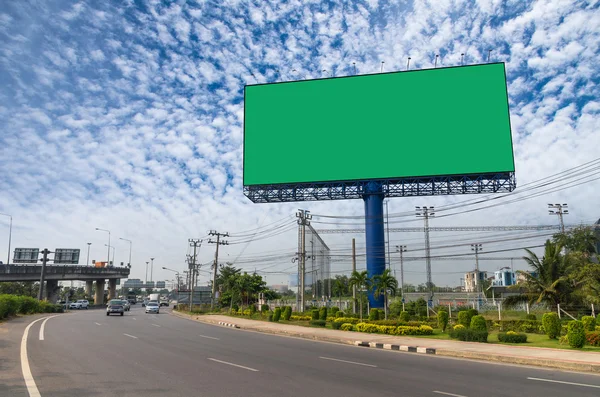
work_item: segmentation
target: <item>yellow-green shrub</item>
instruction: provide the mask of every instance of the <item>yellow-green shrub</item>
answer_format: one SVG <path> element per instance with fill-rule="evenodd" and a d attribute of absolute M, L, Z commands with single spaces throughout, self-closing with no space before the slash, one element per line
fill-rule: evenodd
<path fill-rule="evenodd" d="M 344 323 L 357 324 L 359 321 L 360 320 L 356 318 L 346 317 L 340 317 L 338 318 L 337 318 L 333 321 Z"/>
<path fill-rule="evenodd" d="M 309 321 L 311 320 L 311 316 L 304 316 L 296 315 L 292 315 L 291 317 L 290 315 L 290 320 L 293 321 Z"/>
<path fill-rule="evenodd" d="M 341 325 L 341 330 L 346 331 L 353 331 L 354 329 L 354 325 L 350 323 L 345 323 Z"/>

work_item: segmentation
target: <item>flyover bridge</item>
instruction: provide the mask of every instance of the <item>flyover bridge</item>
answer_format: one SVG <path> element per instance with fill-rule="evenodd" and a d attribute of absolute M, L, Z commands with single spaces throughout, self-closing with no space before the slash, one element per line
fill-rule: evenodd
<path fill-rule="evenodd" d="M 44 278 L 46 282 L 45 291 L 45 297 L 50 301 L 55 302 L 57 298 L 58 285 L 58 281 L 68 281 L 73 280 L 86 281 L 86 295 L 91 296 L 93 284 L 96 281 L 95 303 L 103 303 L 105 282 L 108 280 L 108 298 L 113 299 L 116 295 L 116 290 L 117 280 L 123 278 L 128 278 L 131 270 L 127 267 L 102 267 L 86 266 L 64 265 L 46 265 Z M 0 282 L 12 282 L 39 281 L 42 269 L 42 265 L 33 264 L 17 265 L 0 265 Z"/>

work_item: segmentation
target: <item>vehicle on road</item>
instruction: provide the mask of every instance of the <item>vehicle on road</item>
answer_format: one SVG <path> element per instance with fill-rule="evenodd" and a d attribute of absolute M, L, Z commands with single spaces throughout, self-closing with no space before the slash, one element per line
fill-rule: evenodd
<path fill-rule="evenodd" d="M 160 297 L 160 294 L 154 293 L 153 294 L 149 294 L 148 299 L 151 301 L 159 301 Z"/>
<path fill-rule="evenodd" d="M 78 310 L 82 308 L 82 304 L 78 301 L 74 302 L 70 302 L 69 307 L 69 309 L 76 309 Z"/>
<path fill-rule="evenodd" d="M 128 300 L 125 299 L 120 301 L 122 302 L 124 309 L 124 311 L 130 311 L 131 306 Z"/>
<path fill-rule="evenodd" d="M 152 302 L 151 300 L 146 306 L 145 313 L 154 313 L 159 314 L 160 307 L 158 303 L 156 302 Z"/>
<path fill-rule="evenodd" d="M 169 303 L 168 299 L 164 298 L 162 298 L 161 300 L 160 298 L 160 302 L 159 306 L 161 307 L 164 306 L 169 307 Z"/>
<path fill-rule="evenodd" d="M 78 301 L 76 302 L 81 304 L 81 309 L 86 309 L 86 311 L 89 307 L 89 301 L 87 300 L 76 300 Z"/>
<path fill-rule="evenodd" d="M 149 301 L 149 299 L 145 298 L 142 302 L 142 307 L 145 307 Z"/>
<path fill-rule="evenodd" d="M 111 300 L 108 305 L 107 308 L 106 315 L 108 316 L 111 314 L 120 314 L 122 317 L 124 314 L 124 308 L 121 300 Z"/>

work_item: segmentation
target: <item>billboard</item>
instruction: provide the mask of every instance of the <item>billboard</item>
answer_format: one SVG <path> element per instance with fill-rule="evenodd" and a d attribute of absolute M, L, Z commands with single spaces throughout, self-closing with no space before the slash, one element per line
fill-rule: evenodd
<path fill-rule="evenodd" d="M 56 248 L 54 256 L 54 264 L 78 264 L 80 255 L 80 249 L 66 249 Z"/>
<path fill-rule="evenodd" d="M 13 258 L 12 257 L 13 263 L 32 263 L 37 264 L 39 255 L 39 248 L 15 248 Z"/>
<path fill-rule="evenodd" d="M 467 175 L 514 172 L 514 164 L 504 63 L 487 64 L 267 84 L 247 85 L 244 92 L 244 186 L 254 186 L 419 177 L 455 175 Z"/>

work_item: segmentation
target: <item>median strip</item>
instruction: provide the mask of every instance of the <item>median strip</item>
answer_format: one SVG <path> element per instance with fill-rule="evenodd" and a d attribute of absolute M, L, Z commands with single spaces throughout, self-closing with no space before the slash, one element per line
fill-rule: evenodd
<path fill-rule="evenodd" d="M 212 358 L 208 358 L 208 360 L 209 360 L 223 364 L 232 366 L 244 369 L 255 372 L 257 372 L 260 370 L 252 368 L 236 364 L 220 360 Z"/>
<path fill-rule="evenodd" d="M 219 321 L 218 324 L 224 326 L 235 328 L 239 328 L 239 326 L 235 324 L 221 321 Z"/>
<path fill-rule="evenodd" d="M 388 344 L 377 342 L 359 341 L 355 341 L 354 344 L 355 346 L 364 347 L 368 347 L 388 350 L 409 352 L 413 352 L 425 354 L 436 354 L 436 348 L 431 348 L 415 346 L 400 345 Z"/>

